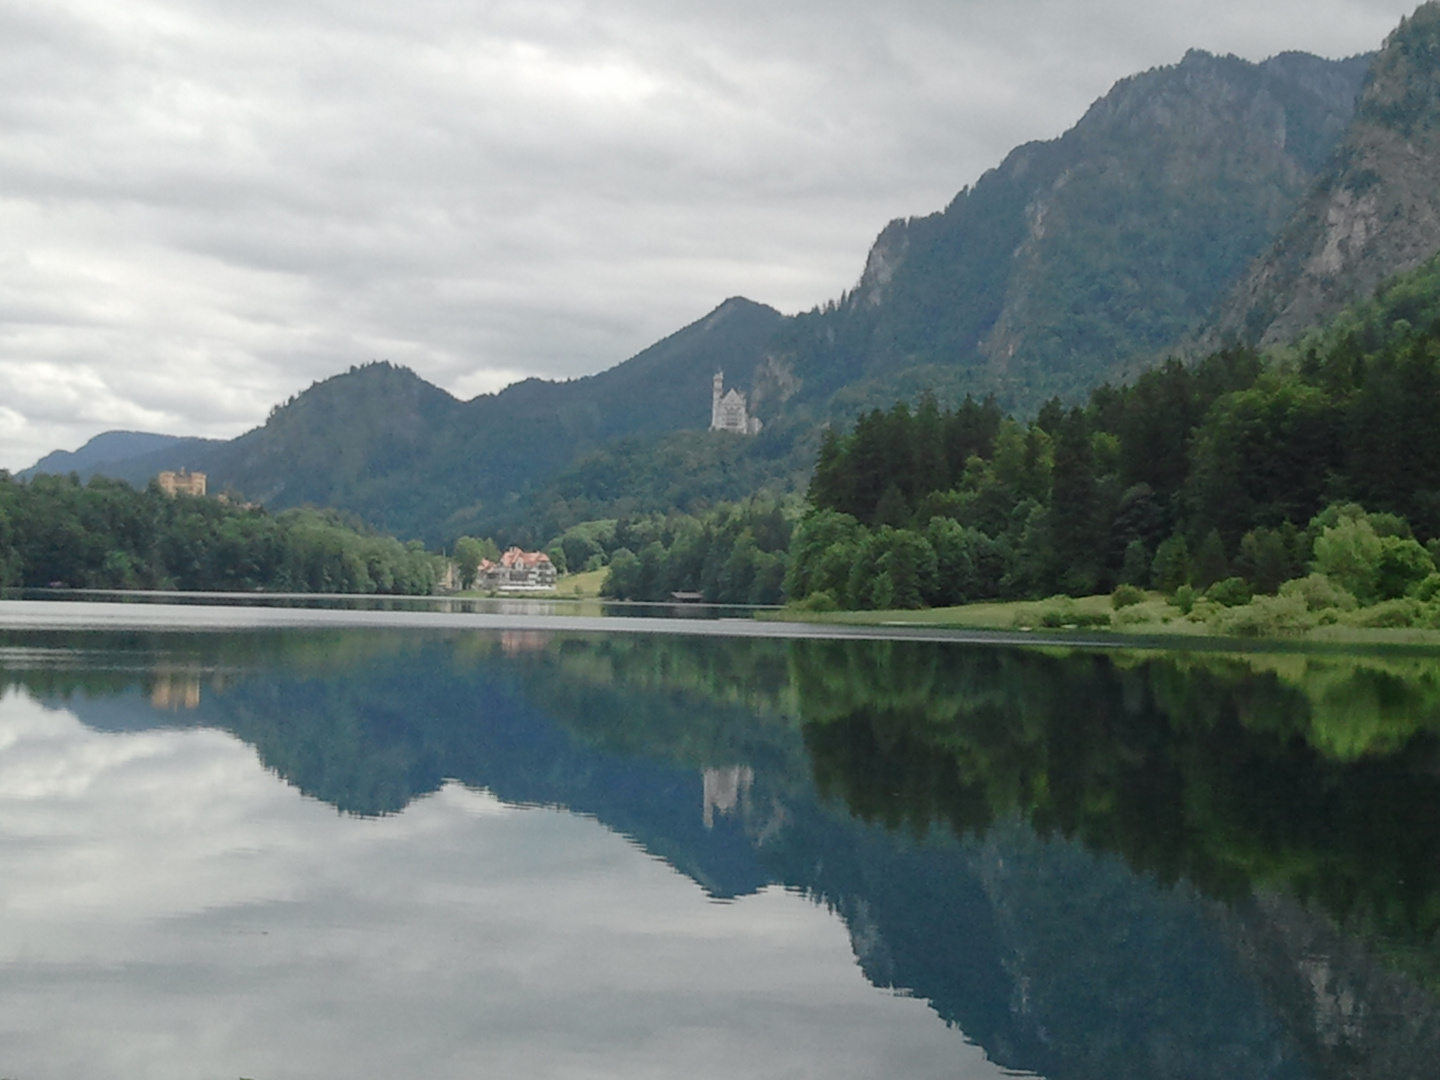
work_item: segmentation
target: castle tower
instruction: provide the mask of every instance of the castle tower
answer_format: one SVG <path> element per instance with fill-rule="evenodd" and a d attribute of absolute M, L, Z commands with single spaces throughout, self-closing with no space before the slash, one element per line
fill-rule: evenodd
<path fill-rule="evenodd" d="M 756 435 L 762 426 L 758 419 L 749 417 L 745 395 L 732 388 L 727 394 L 723 387 L 723 372 L 717 371 L 713 381 L 711 431 L 722 430 L 744 435 Z"/>

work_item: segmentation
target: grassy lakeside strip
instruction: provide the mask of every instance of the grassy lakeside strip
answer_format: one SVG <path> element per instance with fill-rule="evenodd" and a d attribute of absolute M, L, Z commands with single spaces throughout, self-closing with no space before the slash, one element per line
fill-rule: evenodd
<path fill-rule="evenodd" d="M 1116 610 L 1109 594 L 1078 598 L 1058 597 L 1036 601 L 985 602 L 945 608 L 817 612 L 793 606 L 780 611 L 757 613 L 757 618 L 831 625 L 1040 632 L 1048 637 L 1058 631 L 1102 632 L 1143 638 L 1234 639 L 1238 641 L 1312 642 L 1322 644 L 1368 646 L 1404 645 L 1440 648 L 1440 627 L 1364 625 L 1366 619 L 1383 621 L 1393 616 L 1393 607 L 1384 604 L 1342 613 L 1303 613 L 1290 604 L 1276 612 L 1277 598 L 1259 598 L 1260 602 L 1228 609 L 1201 601 L 1188 615 L 1159 593 L 1147 593 L 1142 601 Z"/>

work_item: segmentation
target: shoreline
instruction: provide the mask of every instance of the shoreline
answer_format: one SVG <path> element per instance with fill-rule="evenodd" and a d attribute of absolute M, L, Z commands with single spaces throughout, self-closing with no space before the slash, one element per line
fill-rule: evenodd
<path fill-rule="evenodd" d="M 944 608 L 811 612 L 789 608 L 762 614 L 759 618 L 838 626 L 917 627 L 971 631 L 1018 632 L 1029 635 L 1086 633 L 1110 638 L 1119 648 L 1133 642 L 1141 648 L 1215 648 L 1217 643 L 1236 651 L 1288 651 L 1298 648 L 1407 648 L 1440 650 L 1440 629 L 1417 627 L 1359 627 L 1337 622 L 1315 626 L 1299 632 L 1253 636 L 1221 633 L 1203 621 L 1192 621 L 1162 600 L 1152 598 L 1131 607 L 1114 610 L 1109 594 L 1088 597 L 986 602 Z M 1039 629 L 1040 616 L 1060 605 L 1067 608 L 1083 620 L 1106 616 L 1110 625 L 1075 625 L 1073 629 Z"/>
<path fill-rule="evenodd" d="M 1179 651 L 1248 653 L 1440 651 L 1440 630 L 1365 630 L 1341 626 L 1319 628 L 1345 634 L 1262 638 L 1219 637 L 1194 630 L 1170 634 L 1091 629 L 1026 629 L 956 624 L 953 612 L 969 610 L 971 619 L 993 614 L 966 609 L 932 609 L 920 611 L 806 613 L 766 610 L 761 617 L 682 618 L 647 615 L 575 615 L 552 613 L 348 609 L 244 604 L 140 603 L 94 600 L 0 600 L 0 633 L 77 631 L 92 632 L 216 633 L 294 630 L 521 631 L 563 634 L 651 634 L 782 640 L 865 640 L 1115 651 Z M 991 609 L 1013 605 L 983 605 Z"/>

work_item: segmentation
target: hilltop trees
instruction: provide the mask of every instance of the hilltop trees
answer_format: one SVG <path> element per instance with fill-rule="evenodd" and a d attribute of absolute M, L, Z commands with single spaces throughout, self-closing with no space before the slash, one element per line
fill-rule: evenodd
<path fill-rule="evenodd" d="M 82 486 L 74 477 L 42 475 L 25 484 L 0 471 L 0 586 L 46 586 L 57 582 L 72 587 L 250 591 L 262 589 L 284 591 L 425 594 L 434 592 L 438 561 L 417 542 L 409 544 L 357 528 L 332 511 L 297 509 L 274 515 L 214 499 L 166 496 L 155 486 L 139 492 L 124 483 L 97 477 Z"/>

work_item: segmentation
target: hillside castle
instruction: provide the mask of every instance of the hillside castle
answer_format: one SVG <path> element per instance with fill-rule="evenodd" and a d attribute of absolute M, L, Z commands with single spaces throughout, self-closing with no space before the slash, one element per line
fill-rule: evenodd
<path fill-rule="evenodd" d="M 745 395 L 733 389 L 725 393 L 723 386 L 723 372 L 717 371 L 713 379 L 711 431 L 722 430 L 745 435 L 757 435 L 763 426 L 758 418 L 749 417 Z"/>
<path fill-rule="evenodd" d="M 192 473 L 183 468 L 178 471 L 161 471 L 157 477 L 158 486 L 167 496 L 174 497 L 181 494 L 203 498 L 206 494 L 206 474 L 197 472 Z"/>

